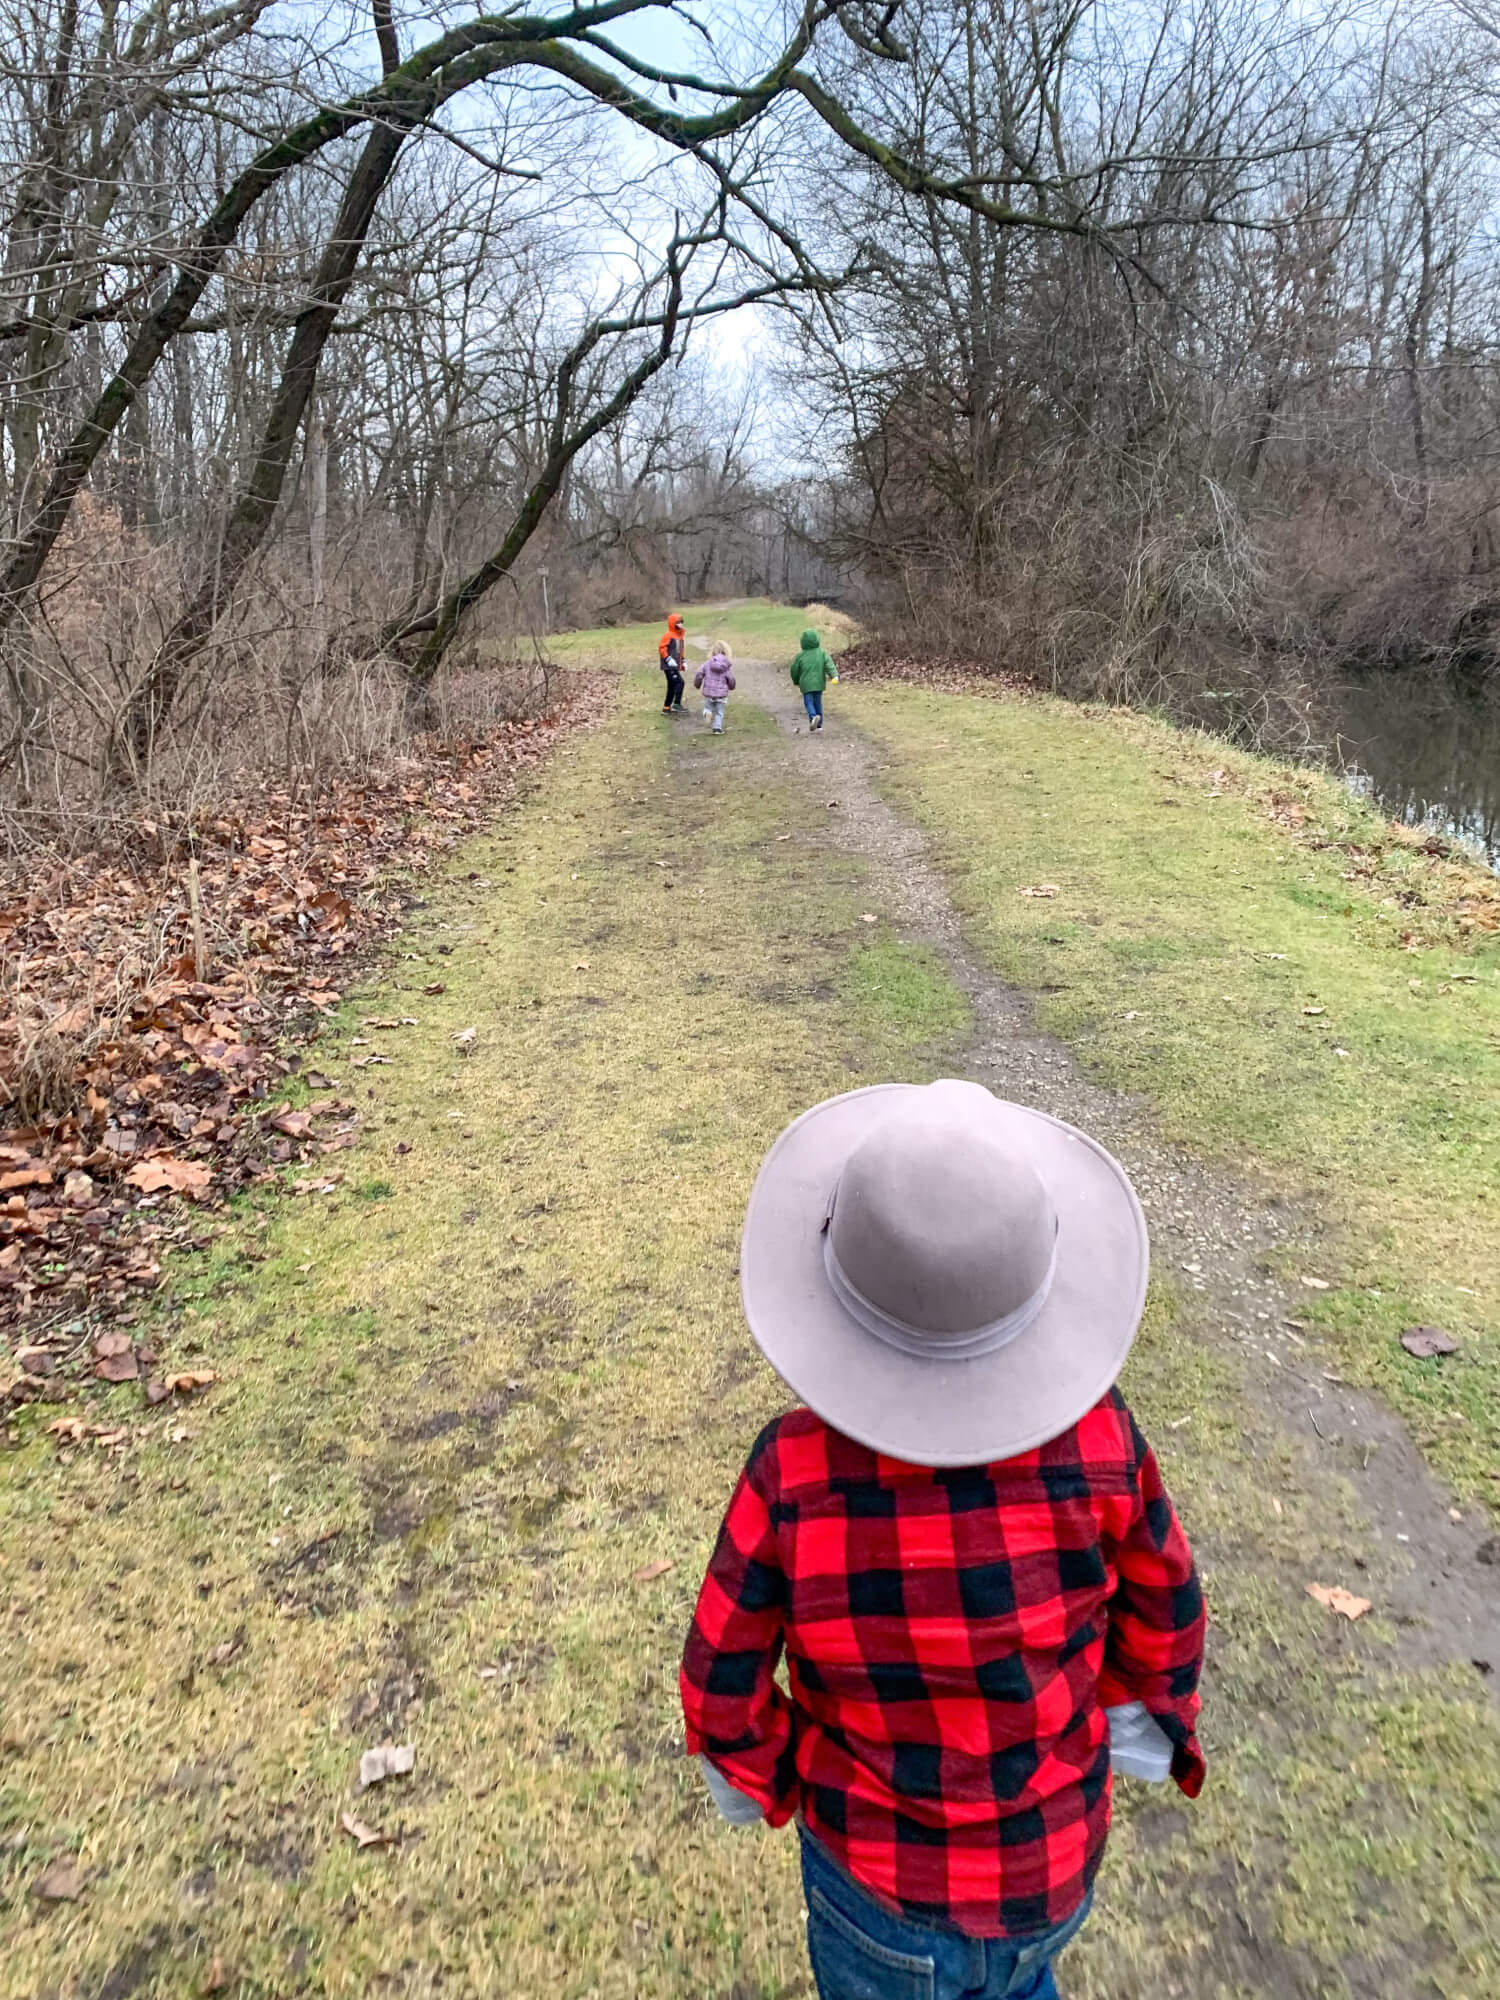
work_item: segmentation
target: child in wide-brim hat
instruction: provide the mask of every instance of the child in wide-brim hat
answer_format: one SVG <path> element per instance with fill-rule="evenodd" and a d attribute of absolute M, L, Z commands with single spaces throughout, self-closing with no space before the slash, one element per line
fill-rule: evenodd
<path fill-rule="evenodd" d="M 1086 1918 L 1110 1820 L 1111 1766 L 1175 1781 L 1195 1797 L 1205 1770 L 1195 1733 L 1205 1614 L 1190 1551 L 1151 1452 L 1114 1384 L 1141 1318 L 1149 1263 L 1144 1217 L 1123 1168 L 1083 1132 L 965 1082 L 861 1090 L 814 1107 L 779 1137 L 752 1192 L 741 1254 L 742 1297 L 753 1338 L 804 1403 L 764 1429 L 735 1488 L 697 1604 L 680 1675 L 688 1739 L 727 1818 L 799 1822 L 812 1966 L 823 2000 L 900 1992 L 1055 2000 L 1051 1963 Z"/>

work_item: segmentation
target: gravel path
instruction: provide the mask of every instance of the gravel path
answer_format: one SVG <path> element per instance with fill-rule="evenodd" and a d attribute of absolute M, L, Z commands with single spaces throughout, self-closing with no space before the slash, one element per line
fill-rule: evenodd
<path fill-rule="evenodd" d="M 969 949 L 941 874 L 920 831 L 880 799 L 876 750 L 840 716 L 835 693 L 825 730 L 812 734 L 784 670 L 751 660 L 736 665 L 741 693 L 769 710 L 786 736 L 787 755 L 815 793 L 838 806 L 831 815 L 845 847 L 870 861 L 884 914 L 905 937 L 937 952 L 972 1006 L 976 1035 L 966 1057 L 969 1074 L 1003 1096 L 1038 1106 L 1097 1135 L 1127 1165 L 1149 1218 L 1155 1266 L 1174 1275 L 1184 1297 L 1184 1331 L 1234 1354 L 1248 1396 L 1293 1446 L 1303 1490 L 1336 1505 L 1338 1481 L 1347 1482 L 1368 1525 L 1370 1552 L 1367 1576 L 1354 1581 L 1393 1615 L 1402 1631 L 1401 1656 L 1413 1663 L 1474 1662 L 1500 1694 L 1500 1592 L 1494 1571 L 1475 1560 L 1490 1527 L 1475 1513 L 1459 1519 L 1401 1425 L 1378 1401 L 1343 1384 L 1288 1322 L 1309 1297 L 1267 1268 L 1270 1256 L 1296 1246 L 1304 1270 L 1316 1275 L 1318 1233 L 1314 1219 L 1164 1143 L 1145 1103 L 1092 1084 L 1064 1044 L 1038 1032 L 1028 998 L 996 978 Z"/>

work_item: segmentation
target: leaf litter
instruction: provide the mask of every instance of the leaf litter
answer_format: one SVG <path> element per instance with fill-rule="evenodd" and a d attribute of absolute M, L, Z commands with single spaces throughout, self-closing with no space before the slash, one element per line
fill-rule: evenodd
<path fill-rule="evenodd" d="M 146 1379 L 146 1359 L 132 1343 L 100 1350 L 93 1337 L 132 1324 L 171 1254 L 212 1241 L 211 1209 L 226 1197 L 355 1144 L 360 1113 L 320 1070 L 303 1073 L 318 1099 L 295 1107 L 284 1089 L 357 971 L 361 953 L 399 925 L 411 900 L 410 884 L 485 823 L 564 733 L 602 714 L 613 684 L 605 675 L 576 674 L 551 713 L 396 759 L 385 771 L 332 780 L 313 803 L 273 787 L 246 788 L 174 828 L 146 816 L 123 830 L 110 851 L 19 860 L 0 874 L 0 948 L 5 970 L 0 1026 L 0 1406 L 65 1397 L 91 1376 L 105 1383 L 144 1380 L 147 1403 L 207 1386 L 211 1370 Z M 210 938 L 207 963 L 196 954 L 187 882 L 194 861 Z M 325 1172 L 298 1184 L 307 1191 L 330 1189 L 342 1177 Z M 374 1053 L 356 1067 L 392 1060 Z"/>

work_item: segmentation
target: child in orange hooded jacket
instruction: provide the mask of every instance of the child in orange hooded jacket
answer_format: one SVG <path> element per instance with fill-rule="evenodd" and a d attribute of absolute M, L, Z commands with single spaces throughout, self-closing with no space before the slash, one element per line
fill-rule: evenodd
<path fill-rule="evenodd" d="M 659 662 L 667 683 L 663 714 L 681 713 L 685 682 L 683 670 L 685 637 L 683 620 L 680 614 L 674 612 L 668 619 L 666 630 L 659 641 Z"/>

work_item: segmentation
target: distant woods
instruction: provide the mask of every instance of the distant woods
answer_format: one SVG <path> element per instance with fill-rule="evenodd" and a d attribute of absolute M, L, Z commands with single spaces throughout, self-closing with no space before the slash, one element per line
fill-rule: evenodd
<path fill-rule="evenodd" d="M 0 795 L 12 833 L 52 838 L 128 794 L 186 814 L 240 767 L 306 772 L 392 747 L 408 728 L 527 698 L 488 667 L 544 653 L 546 629 L 656 613 L 673 596 L 845 593 L 892 626 L 941 624 L 945 642 L 1127 699 L 1187 670 L 1270 680 L 1340 662 L 1488 655 L 1500 622 L 1493 152 L 1495 39 L 1483 15 L 1135 4 L 836 4 L 713 24 L 680 72 L 622 51 L 629 17 L 693 11 L 619 0 L 537 14 L 397 13 L 383 0 L 331 12 L 245 0 L 0 0 Z M 747 303 L 757 308 L 758 392 L 716 354 L 715 329 Z"/>
<path fill-rule="evenodd" d="M 873 594 L 880 623 L 1095 696 L 1233 714 L 1244 737 L 1293 747 L 1319 685 L 1367 667 L 1444 668 L 1500 688 L 1500 284 L 1496 28 L 1484 12 L 1441 7 L 1327 14 L 1250 5 L 971 7 L 918 0 L 900 14 L 906 60 L 898 66 L 849 53 L 856 95 L 875 90 L 934 181 L 993 190 L 1001 212 L 955 208 L 926 187 L 893 200 L 889 174 L 858 155 L 828 160 L 819 209 L 825 255 L 859 254 L 864 272 L 828 312 L 801 310 L 801 366 L 843 439 L 837 541 Z"/>
<path fill-rule="evenodd" d="M 686 547 L 712 546 L 717 525 L 757 536 L 773 587 L 782 530 L 745 511 L 734 423 L 702 418 L 701 379 L 679 368 L 695 333 L 737 305 L 815 289 L 824 276 L 755 197 L 762 129 L 831 16 L 812 4 L 787 35 L 724 72 L 706 40 L 707 77 L 671 76 L 619 54 L 607 31 L 653 0 L 601 0 L 545 15 L 398 16 L 381 0 L 362 15 L 231 0 L 7 0 L 3 18 L 0 322 L 0 621 L 5 707 L 0 766 L 12 810 L 49 827 L 73 805 L 143 787 L 178 805 L 238 763 L 348 756 L 391 739 L 403 716 L 431 717 L 456 646 L 479 644 L 493 595 L 507 651 L 547 622 L 663 596 L 675 492 L 692 512 Z"/>

